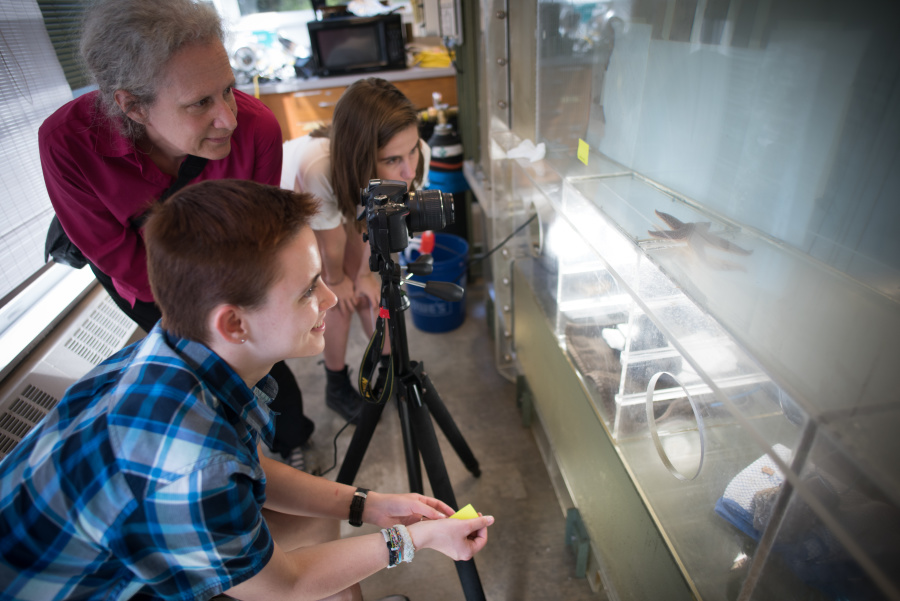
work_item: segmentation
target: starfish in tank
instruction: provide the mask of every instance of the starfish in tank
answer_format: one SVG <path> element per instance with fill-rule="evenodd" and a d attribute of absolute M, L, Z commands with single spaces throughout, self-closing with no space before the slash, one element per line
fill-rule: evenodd
<path fill-rule="evenodd" d="M 743 248 L 710 231 L 711 222 L 684 222 L 671 215 L 655 209 L 655 213 L 671 230 L 648 230 L 649 235 L 655 238 L 686 242 L 699 259 L 709 262 L 706 255 L 706 249 L 710 247 L 739 255 L 750 255 L 752 251 Z M 719 261 L 720 267 L 741 269 L 734 264 L 726 261 Z"/>

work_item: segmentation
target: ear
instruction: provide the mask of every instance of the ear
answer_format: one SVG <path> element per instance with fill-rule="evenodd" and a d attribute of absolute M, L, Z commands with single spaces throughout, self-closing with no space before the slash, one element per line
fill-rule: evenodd
<path fill-rule="evenodd" d="M 212 337 L 227 344 L 243 344 L 246 340 L 248 336 L 245 322 L 242 316 L 242 311 L 237 306 L 226 304 L 216 306 L 210 315 L 209 322 L 209 330 Z"/>
<path fill-rule="evenodd" d="M 144 111 L 136 96 L 125 90 L 120 89 L 115 91 L 114 96 L 116 103 L 126 116 L 140 124 L 145 125 L 146 116 Z"/>

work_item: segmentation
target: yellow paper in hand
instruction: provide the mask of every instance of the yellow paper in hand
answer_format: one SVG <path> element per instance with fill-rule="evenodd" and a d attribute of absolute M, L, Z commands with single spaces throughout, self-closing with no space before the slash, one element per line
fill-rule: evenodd
<path fill-rule="evenodd" d="M 469 504 L 462 508 L 450 517 L 456 519 L 469 519 L 476 518 L 479 516 L 471 504 Z"/>

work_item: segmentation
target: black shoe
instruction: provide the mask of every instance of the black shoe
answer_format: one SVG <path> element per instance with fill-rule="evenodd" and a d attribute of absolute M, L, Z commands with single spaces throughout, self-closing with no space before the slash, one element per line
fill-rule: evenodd
<path fill-rule="evenodd" d="M 341 371 L 331 371 L 326 366 L 326 374 L 327 378 L 325 402 L 327 407 L 335 411 L 352 424 L 358 424 L 361 411 L 364 401 L 362 397 L 352 385 L 349 376 L 348 368 L 346 364 Z"/>

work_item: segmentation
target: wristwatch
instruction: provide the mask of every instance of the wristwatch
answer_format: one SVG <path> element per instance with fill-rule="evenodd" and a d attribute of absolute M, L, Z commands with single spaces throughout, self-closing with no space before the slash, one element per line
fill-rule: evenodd
<path fill-rule="evenodd" d="M 349 522 L 351 526 L 359 527 L 363 525 L 362 516 L 367 496 L 369 489 L 358 487 L 354 493 L 350 507 Z"/>

